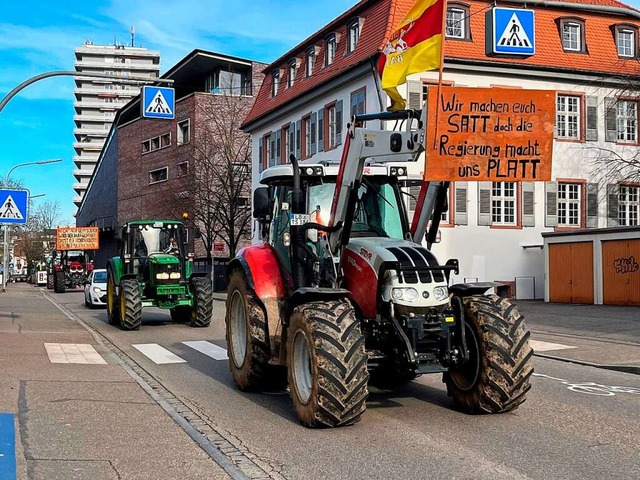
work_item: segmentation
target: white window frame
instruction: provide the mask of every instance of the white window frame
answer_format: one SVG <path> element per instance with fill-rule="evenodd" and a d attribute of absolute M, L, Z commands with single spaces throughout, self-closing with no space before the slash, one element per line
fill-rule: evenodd
<path fill-rule="evenodd" d="M 556 104 L 556 138 L 569 139 L 577 140 L 581 138 L 581 110 L 582 98 L 579 96 L 566 95 L 558 94 Z"/>
<path fill-rule="evenodd" d="M 271 92 L 274 98 L 277 94 L 279 89 L 280 79 L 280 72 L 275 70 L 272 74 L 272 87 Z"/>
<path fill-rule="evenodd" d="M 566 51 L 578 52 L 582 51 L 582 26 L 580 23 L 568 21 L 562 24 L 562 41 L 563 49 Z"/>
<path fill-rule="evenodd" d="M 325 46 L 325 66 L 329 66 L 335 62 L 337 47 L 337 39 L 334 33 L 326 39 Z"/>
<path fill-rule="evenodd" d="M 618 28 L 616 32 L 616 40 L 617 52 L 620 57 L 635 57 L 636 51 L 636 32 L 629 28 Z"/>
<path fill-rule="evenodd" d="M 357 46 L 360 34 L 360 25 L 359 20 L 354 20 L 349 24 L 348 29 L 348 45 L 347 49 L 348 53 L 354 52 Z"/>
<path fill-rule="evenodd" d="M 328 135 L 327 136 L 328 149 L 334 148 L 337 146 L 336 129 L 337 124 L 336 121 L 336 106 L 332 105 L 326 109 L 327 113 L 327 117 L 326 122 Z"/>
<path fill-rule="evenodd" d="M 315 67 L 316 54 L 315 47 L 311 47 L 311 48 L 307 50 L 306 57 L 306 64 L 305 69 L 306 77 L 310 77 L 313 73 L 314 65 Z"/>
<path fill-rule="evenodd" d="M 188 161 L 184 161 L 177 164 L 177 176 L 179 177 L 183 177 L 189 174 L 189 163 Z"/>
<path fill-rule="evenodd" d="M 636 143 L 638 140 L 638 100 L 618 100 L 616 104 L 616 140 L 619 142 L 625 142 Z"/>
<path fill-rule="evenodd" d="M 305 135 L 304 142 L 305 149 L 304 156 L 305 158 L 311 156 L 311 118 L 312 117 L 308 116 L 302 119 L 303 127 Z"/>
<path fill-rule="evenodd" d="M 287 88 L 291 88 L 294 86 L 296 74 L 297 74 L 297 64 L 295 59 L 289 62 L 288 66 L 287 87 Z"/>
<path fill-rule="evenodd" d="M 464 9 L 457 7 L 448 7 L 446 14 L 446 26 L 445 28 L 446 38 L 466 39 L 466 19 L 467 13 Z"/>
<path fill-rule="evenodd" d="M 618 224 L 621 226 L 635 226 L 639 225 L 640 197 L 640 186 L 619 185 L 618 200 Z"/>
<path fill-rule="evenodd" d="M 182 145 L 190 143 L 190 119 L 186 119 L 178 122 L 177 125 L 177 145 Z"/>
<path fill-rule="evenodd" d="M 166 165 L 165 167 L 159 168 L 148 172 L 149 178 L 149 185 L 164 182 L 168 180 L 168 168 Z M 164 178 L 162 178 L 158 180 L 153 180 L 153 175 L 160 172 L 164 172 Z"/>
<path fill-rule="evenodd" d="M 492 225 L 498 225 L 513 226 L 517 225 L 517 187 L 516 182 L 492 182 L 491 195 L 491 211 Z"/>
<path fill-rule="evenodd" d="M 558 226 L 571 227 L 580 227 L 582 216 L 582 191 L 583 185 L 579 183 L 573 183 L 559 182 L 557 186 L 557 212 Z"/>

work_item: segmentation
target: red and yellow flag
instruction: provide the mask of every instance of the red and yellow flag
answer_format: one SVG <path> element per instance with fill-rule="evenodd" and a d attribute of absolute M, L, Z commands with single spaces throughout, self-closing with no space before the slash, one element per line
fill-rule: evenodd
<path fill-rule="evenodd" d="M 397 90 L 398 85 L 405 83 L 407 75 L 423 71 L 438 69 L 441 64 L 441 54 L 443 35 L 443 15 L 445 0 L 417 0 L 413 6 L 391 36 L 380 57 L 378 68 L 381 79 L 381 87 L 389 96 L 392 102 L 390 110 L 395 111 L 405 108 L 406 102 Z"/>

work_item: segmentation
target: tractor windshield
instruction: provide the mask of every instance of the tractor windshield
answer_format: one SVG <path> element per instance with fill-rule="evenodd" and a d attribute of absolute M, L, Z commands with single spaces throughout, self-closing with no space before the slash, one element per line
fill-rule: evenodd
<path fill-rule="evenodd" d="M 363 177 L 363 183 L 358 192 L 358 196 L 353 219 L 352 232 L 353 236 L 376 236 L 400 239 L 404 237 L 401 211 L 399 207 L 395 186 L 390 183 L 388 177 Z M 309 187 L 308 209 L 310 214 L 310 220 L 322 224 L 328 224 L 335 183 L 324 183 Z"/>
<path fill-rule="evenodd" d="M 177 225 L 173 224 L 161 225 L 140 225 L 132 229 L 133 245 L 133 258 L 143 258 L 155 253 L 172 253 L 176 255 L 180 253 L 181 236 Z"/>

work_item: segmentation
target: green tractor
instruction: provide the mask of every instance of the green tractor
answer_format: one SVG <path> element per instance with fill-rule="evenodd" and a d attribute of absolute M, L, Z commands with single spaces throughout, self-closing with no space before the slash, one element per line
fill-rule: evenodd
<path fill-rule="evenodd" d="M 107 266 L 107 316 L 109 324 L 118 325 L 125 330 L 134 330 L 140 328 L 143 307 L 157 307 L 170 310 L 172 320 L 183 322 L 189 320 L 192 327 L 206 327 L 210 324 L 213 310 L 212 283 L 205 273 L 194 273 L 192 267 L 193 253 L 186 253 L 186 232 L 182 222 L 169 220 L 161 221 L 146 220 L 129 222 L 124 225 L 122 231 L 122 245 L 120 255 L 109 260 Z"/>

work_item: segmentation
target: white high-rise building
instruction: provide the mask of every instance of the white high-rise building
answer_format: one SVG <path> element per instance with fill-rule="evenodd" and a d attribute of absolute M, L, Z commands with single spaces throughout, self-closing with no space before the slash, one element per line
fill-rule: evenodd
<path fill-rule="evenodd" d="M 78 207 L 86 190 L 117 111 L 140 92 L 140 86 L 132 84 L 125 84 L 117 81 L 117 77 L 144 77 L 155 78 L 159 77 L 160 61 L 160 52 L 120 44 L 110 45 L 95 45 L 88 40 L 84 45 L 75 49 L 75 71 L 80 72 L 102 73 L 114 76 L 114 80 L 79 77 L 75 79 L 74 147 L 75 153 L 74 159 L 75 167 L 73 173 L 75 180 L 73 186 L 75 193 L 74 204 Z"/>

